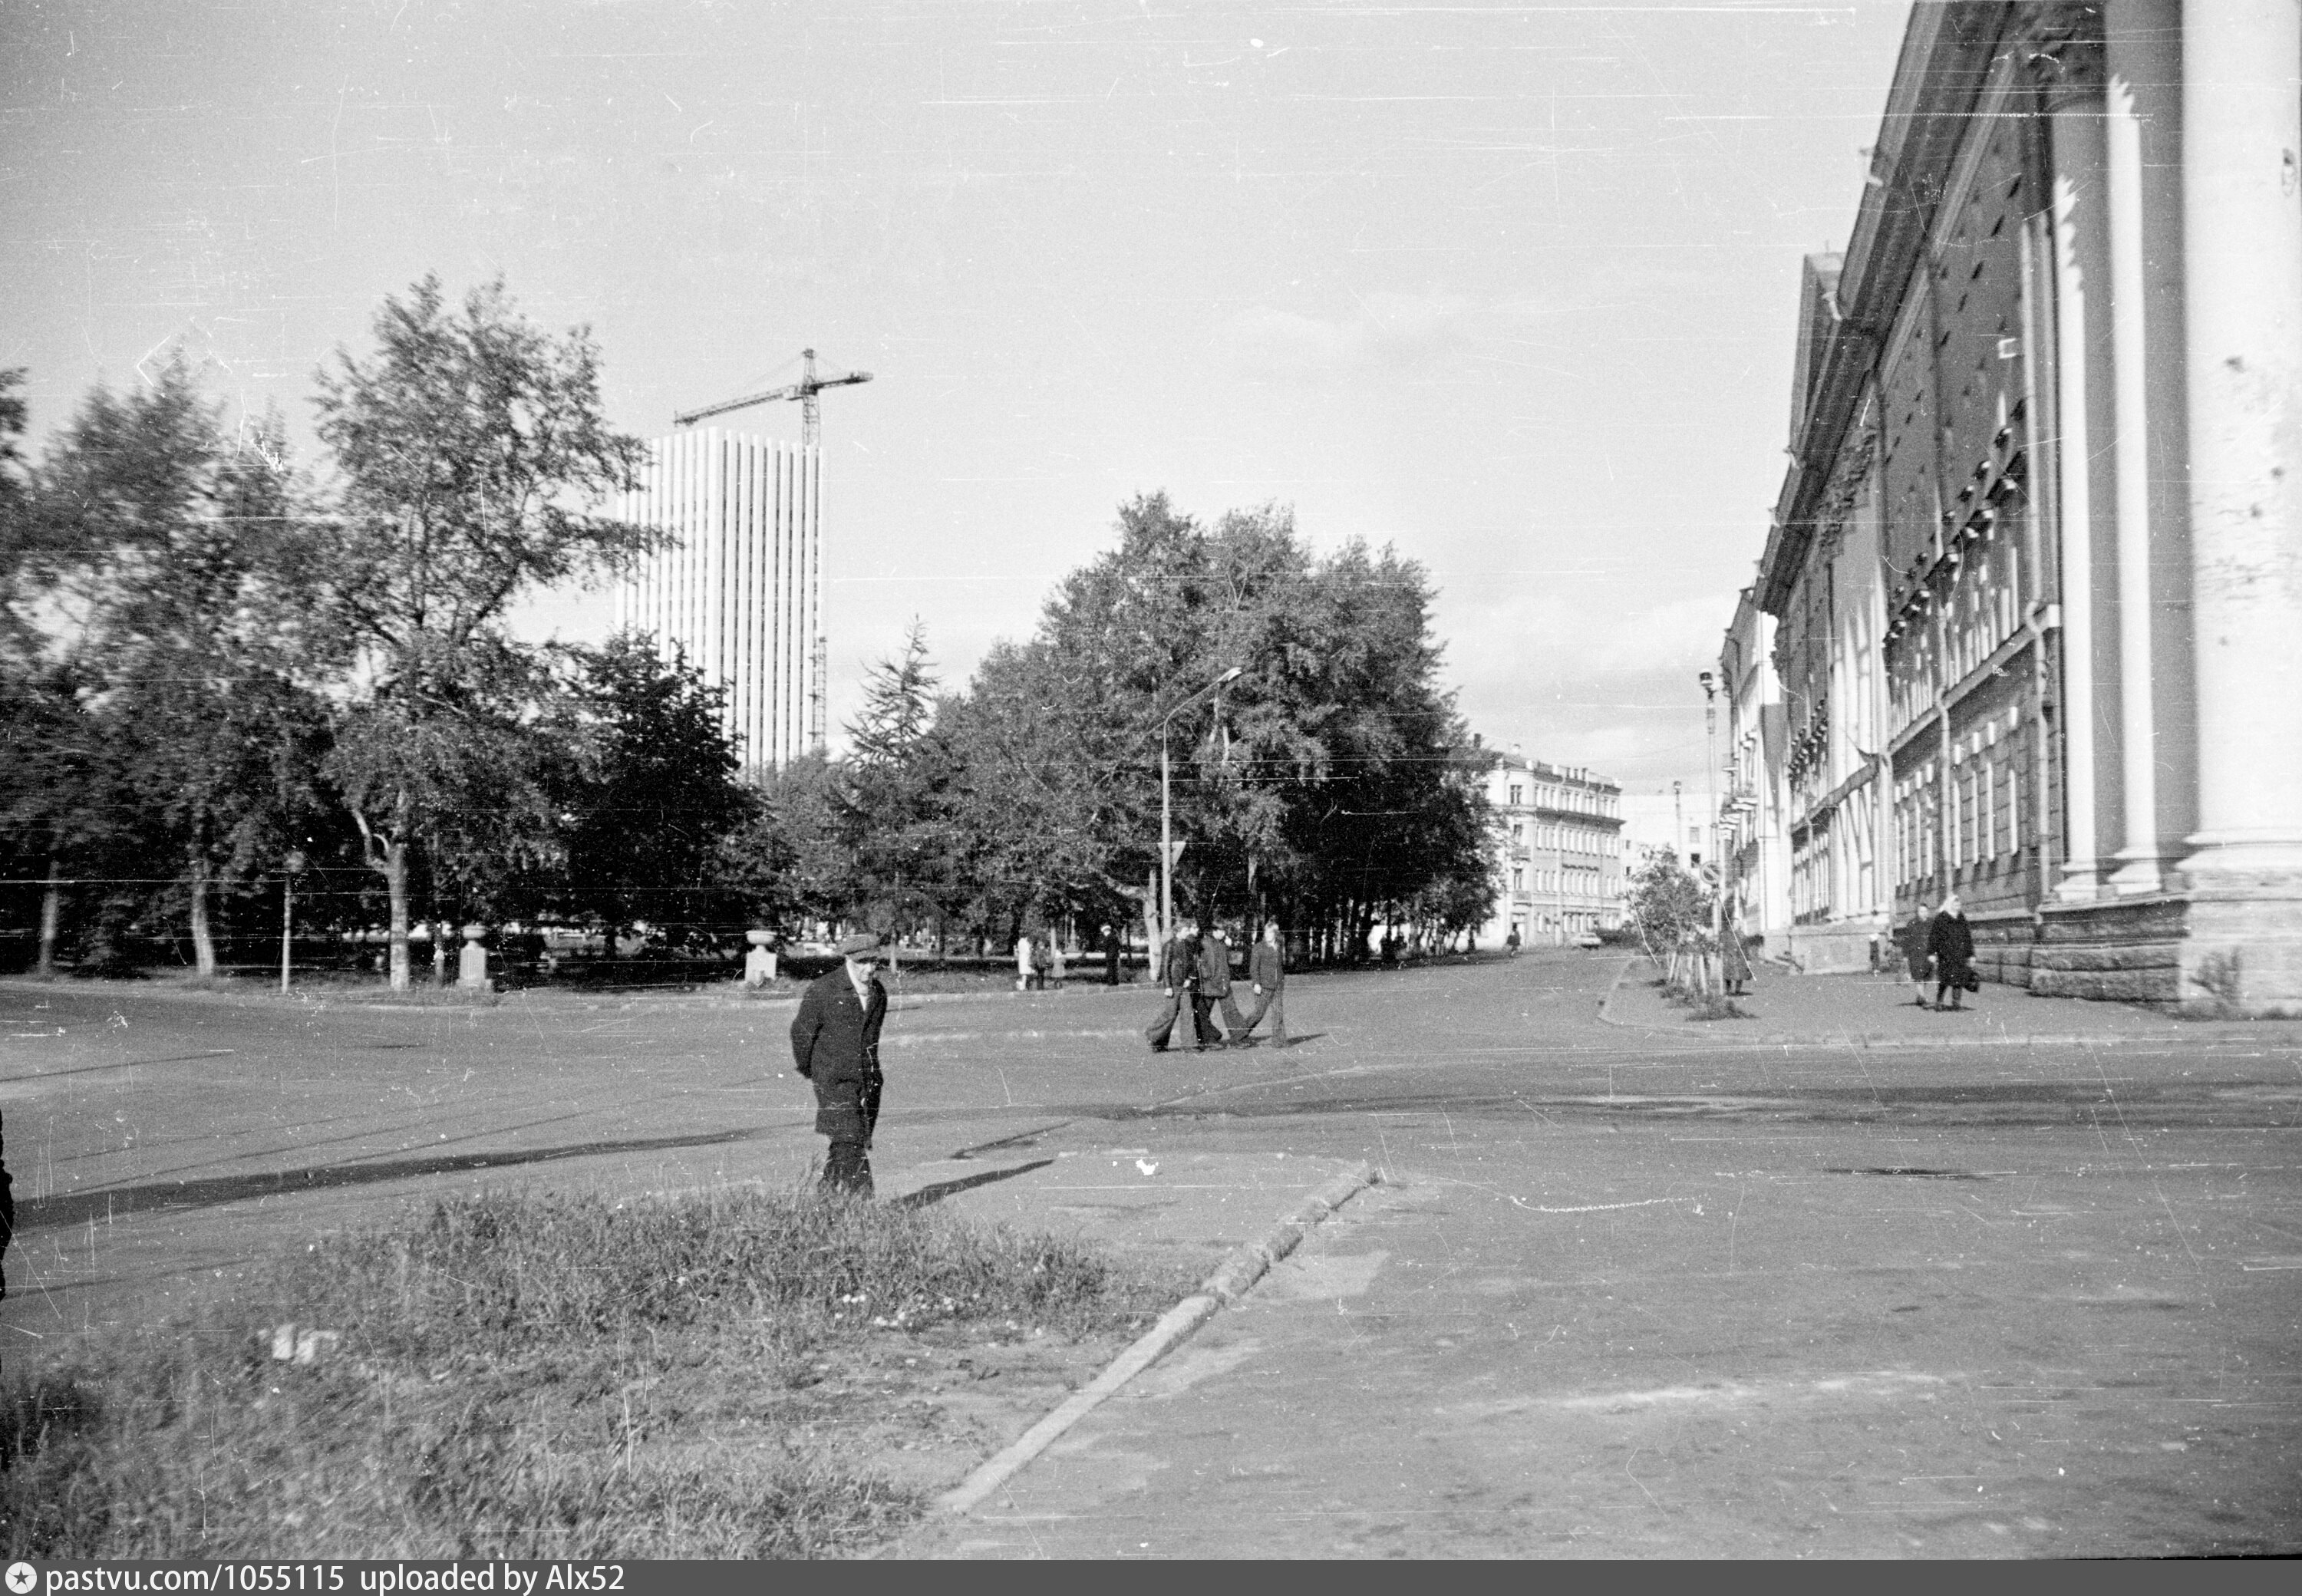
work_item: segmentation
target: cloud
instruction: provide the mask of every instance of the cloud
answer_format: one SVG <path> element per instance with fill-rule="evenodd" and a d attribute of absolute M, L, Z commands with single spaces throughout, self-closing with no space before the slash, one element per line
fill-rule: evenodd
<path fill-rule="evenodd" d="M 1492 336 L 1501 325 L 1547 313 L 1525 299 L 1481 304 L 1457 294 L 1436 291 L 1420 294 L 1378 292 L 1359 296 L 1352 312 L 1335 318 L 1323 318 L 1265 306 L 1254 307 L 1232 315 L 1217 329 L 1217 335 L 1239 375 L 1274 380 L 1314 382 L 1419 365 L 1458 352 Z"/>

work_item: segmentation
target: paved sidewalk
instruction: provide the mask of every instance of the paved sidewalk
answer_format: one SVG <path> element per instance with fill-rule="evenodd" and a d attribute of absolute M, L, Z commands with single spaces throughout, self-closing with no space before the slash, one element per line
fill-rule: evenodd
<path fill-rule="evenodd" d="M 1642 957 L 1629 959 L 1600 1010 L 1600 1019 L 1614 1027 L 1714 1046 L 1740 1045 L 1859 1046 L 1886 1048 L 2069 1045 L 2197 1045 L 2249 1041 L 2285 1046 L 2302 1040 L 2302 1021 L 2203 1021 L 2180 1018 L 2138 1005 L 2037 996 L 2021 989 L 1987 982 L 1955 1012 L 1919 1007 L 1907 979 L 1871 973 L 1809 974 L 1763 963 L 1735 1004 L 1749 1017 L 1701 1022 L 1661 995 L 1657 966 Z"/>

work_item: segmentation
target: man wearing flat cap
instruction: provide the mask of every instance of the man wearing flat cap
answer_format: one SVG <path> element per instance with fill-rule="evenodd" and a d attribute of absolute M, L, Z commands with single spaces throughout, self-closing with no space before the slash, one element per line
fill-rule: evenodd
<path fill-rule="evenodd" d="M 870 1197 L 873 1188 L 868 1156 L 883 1088 L 878 1046 L 887 1004 L 887 992 L 875 973 L 880 958 L 880 938 L 869 933 L 852 936 L 837 945 L 844 963 L 808 986 L 790 1030 L 796 1070 L 812 1084 L 818 1105 L 815 1130 L 829 1138 L 829 1148 L 820 1189 Z"/>

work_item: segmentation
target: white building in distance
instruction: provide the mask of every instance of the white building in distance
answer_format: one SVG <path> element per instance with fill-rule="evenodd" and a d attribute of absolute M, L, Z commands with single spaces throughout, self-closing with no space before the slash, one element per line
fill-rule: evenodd
<path fill-rule="evenodd" d="M 651 632 L 667 661 L 680 652 L 708 683 L 727 692 L 723 722 L 746 767 L 772 769 L 824 743 L 819 451 L 710 427 L 654 440 L 641 489 L 624 496 L 619 513 L 626 521 L 671 529 L 676 539 L 642 562 L 617 592 L 617 626 Z"/>

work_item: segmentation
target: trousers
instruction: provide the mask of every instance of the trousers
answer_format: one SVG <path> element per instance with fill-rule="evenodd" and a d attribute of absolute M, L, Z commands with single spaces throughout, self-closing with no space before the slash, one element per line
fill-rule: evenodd
<path fill-rule="evenodd" d="M 833 1138 L 818 1189 L 827 1193 L 838 1192 L 867 1197 L 873 1196 L 873 1185 L 866 1143 L 860 1139 Z"/>
<path fill-rule="evenodd" d="M 1283 987 L 1274 987 L 1266 989 L 1255 1002 L 1255 1006 L 1241 1026 L 1235 1028 L 1235 1037 L 1244 1037 L 1254 1030 L 1268 1013 L 1272 1021 L 1272 1036 L 1274 1042 L 1284 1043 L 1289 1039 L 1284 1016 L 1283 1003 Z"/>

